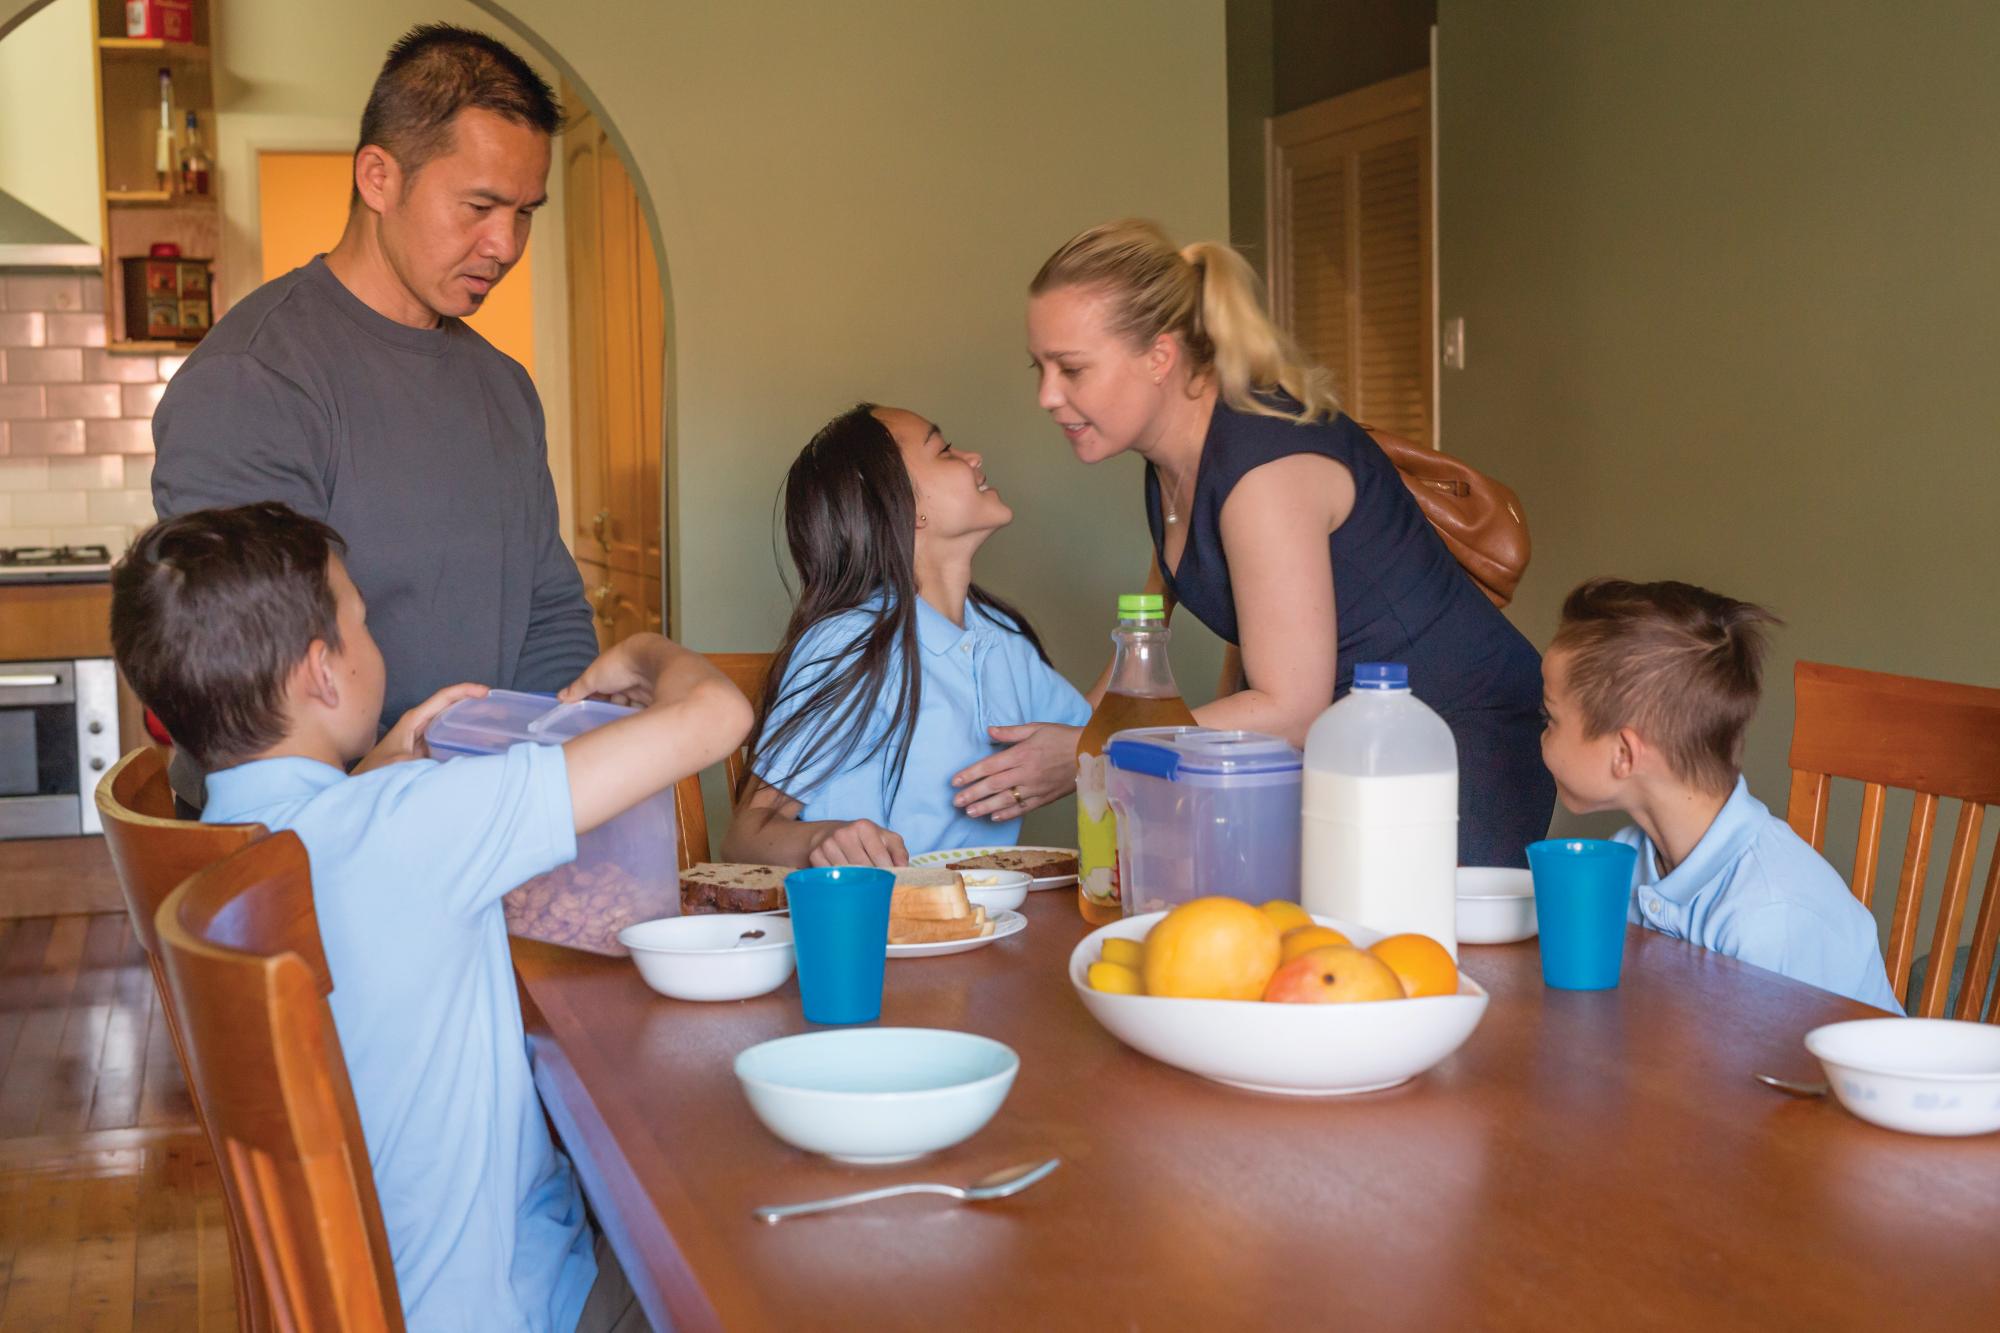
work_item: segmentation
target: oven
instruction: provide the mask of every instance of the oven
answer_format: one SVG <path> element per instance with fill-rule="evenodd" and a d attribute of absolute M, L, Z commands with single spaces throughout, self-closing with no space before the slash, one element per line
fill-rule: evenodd
<path fill-rule="evenodd" d="M 0 839 L 71 836 L 102 831 L 94 798 L 96 782 L 119 756 L 116 673 L 111 659 L 0 662 Z"/>

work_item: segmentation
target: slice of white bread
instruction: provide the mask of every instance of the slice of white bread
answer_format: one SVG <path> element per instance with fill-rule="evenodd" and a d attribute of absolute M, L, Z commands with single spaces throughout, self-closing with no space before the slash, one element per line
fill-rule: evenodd
<path fill-rule="evenodd" d="M 953 871 L 929 868 L 904 868 L 897 871 L 891 906 L 892 923 L 898 920 L 956 921 L 971 917 L 972 910 L 961 875 Z"/>
<path fill-rule="evenodd" d="M 982 916 L 978 918 L 969 916 L 959 920 L 890 919 L 889 944 L 913 944 L 957 941 L 988 935 L 994 931 L 994 924 Z"/>

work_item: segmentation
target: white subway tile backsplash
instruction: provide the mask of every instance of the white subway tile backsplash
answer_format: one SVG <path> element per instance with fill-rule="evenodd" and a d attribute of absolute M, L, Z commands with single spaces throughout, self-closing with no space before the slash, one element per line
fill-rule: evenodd
<path fill-rule="evenodd" d="M 125 459 L 118 455 L 87 455 L 78 457 L 61 457 L 49 459 L 47 486 L 56 490 L 114 491 L 126 488 L 128 484 Z"/>
<path fill-rule="evenodd" d="M 150 491 L 155 458 L 152 454 L 122 456 L 124 483 L 125 489 Z"/>
<path fill-rule="evenodd" d="M 40 347 L 46 344 L 46 318 L 41 312 L 31 311 L 0 313 L 0 347 Z"/>
<path fill-rule="evenodd" d="M 13 275 L 5 277 L 6 306 L 9 311 L 31 310 L 76 312 L 82 309 L 82 279 L 76 276 L 37 275 Z M 94 284 L 102 282 L 94 273 L 88 280 Z"/>
<path fill-rule="evenodd" d="M 4 363 L 5 381 L 11 384 L 56 383 L 73 383 L 81 380 L 82 353 L 78 349 L 10 348 L 0 353 L 0 363 Z"/>
<path fill-rule="evenodd" d="M 11 525 L 11 495 L 0 491 L 0 529 L 4 529 Z"/>
<path fill-rule="evenodd" d="M 28 458 L 0 457 L 0 493 L 43 490 L 47 488 L 49 460 L 41 457 Z"/>
<path fill-rule="evenodd" d="M 105 291 L 103 282 L 94 276 L 85 276 L 81 283 L 81 311 L 92 312 L 102 315 L 104 309 Z"/>
<path fill-rule="evenodd" d="M 81 491 L 50 491 L 35 493 L 23 493 L 14 497 L 14 508 L 21 517 L 33 523 L 53 529 L 80 525 L 89 521 L 86 493 Z"/>
<path fill-rule="evenodd" d="M 39 418 L 46 415 L 44 390 L 41 386 L 26 385 L 22 386 L 0 386 L 0 420 L 31 418 Z"/>
<path fill-rule="evenodd" d="M 134 531 L 130 525 L 109 525 L 100 527 L 87 526 L 60 530 L 59 539 L 68 545 L 104 545 L 114 560 L 121 556 L 130 544 Z"/>
<path fill-rule="evenodd" d="M 158 357 L 158 374 L 161 381 L 170 381 L 174 375 L 186 361 L 186 355 L 178 354 Z"/>
<path fill-rule="evenodd" d="M 42 455 L 79 454 L 85 452 L 85 424 L 79 420 L 21 420 L 7 423 L 7 441 L 9 453 L 16 457 Z"/>
<path fill-rule="evenodd" d="M 158 359 L 154 357 L 114 354 L 98 349 L 84 351 L 81 378 L 94 382 L 148 383 L 158 379 Z"/>
<path fill-rule="evenodd" d="M 85 423 L 88 452 L 95 453 L 152 454 L 153 444 L 150 419 L 122 419 L 118 420 L 92 420 Z"/>
<path fill-rule="evenodd" d="M 150 384 L 127 384 L 122 386 L 123 415 L 130 417 L 143 417 L 150 420 L 166 385 L 158 383 Z"/>
<path fill-rule="evenodd" d="M 113 418 L 123 415 L 120 390 L 122 386 L 114 384 L 91 384 L 69 385 L 49 385 L 45 391 L 46 415 L 50 417 Z"/>
<path fill-rule="evenodd" d="M 39 527 L 11 526 L 0 530 L 0 547 L 46 546 L 54 544 L 53 530 Z"/>
<path fill-rule="evenodd" d="M 86 491 L 86 522 L 100 525 L 123 524 L 139 526 L 152 524 L 155 517 L 149 492 L 124 490 Z"/>
<path fill-rule="evenodd" d="M 46 345 L 59 347 L 104 347 L 107 340 L 106 322 L 101 314 L 68 312 L 46 314 Z"/>

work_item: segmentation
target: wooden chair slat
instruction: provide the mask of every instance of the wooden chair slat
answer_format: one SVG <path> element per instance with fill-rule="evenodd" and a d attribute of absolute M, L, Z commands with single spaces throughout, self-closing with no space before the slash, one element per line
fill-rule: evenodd
<path fill-rule="evenodd" d="M 1816 850 L 1823 852 L 1829 799 L 1830 781 L 1825 775 L 1794 771 L 1787 808 L 1787 822 L 1799 836 Z"/>
<path fill-rule="evenodd" d="M 1949 989 L 1985 808 L 1970 801 L 1962 803 L 1955 828 L 1930 949 L 1930 964 L 1913 1016 L 1944 1017 Z"/>
<path fill-rule="evenodd" d="M 1979 1006 L 1985 990 L 1983 980 L 1992 977 L 1996 959 L 1996 951 L 2000 951 L 2000 844 L 1990 860 L 1979 913 L 1976 920 L 1965 975 L 1954 1017 L 1969 1020 L 1979 1017 Z M 2000 987 L 1996 987 L 1994 997 L 1984 1016 L 1986 1022 L 2000 1022 Z"/>
<path fill-rule="evenodd" d="M 1914 956 L 1915 936 L 1925 888 L 1938 800 L 1933 794 L 1915 793 L 1905 846 L 1905 853 L 1891 925 L 1889 946 L 1885 960 L 1895 994 L 1900 997 L 1906 992 Z"/>
<path fill-rule="evenodd" d="M 394 1333 L 404 1328 L 393 1265 L 344 1058 L 326 999 L 332 986 L 318 934 L 307 855 L 295 833 L 283 832 L 250 844 L 193 876 L 168 896 L 157 917 L 161 954 L 171 989 L 184 1017 L 192 1082 L 208 1112 L 227 1191 L 243 1218 L 278 1327 L 309 1333 L 355 1329 Z"/>
<path fill-rule="evenodd" d="M 1868 783 L 1864 789 L 1851 890 L 1865 906 L 1871 906 L 1878 877 L 1887 788 L 1878 783 Z"/>
<path fill-rule="evenodd" d="M 260 824 L 205 824 L 178 818 L 168 776 L 168 751 L 146 744 L 127 753 L 107 771 L 94 792 L 105 841 L 136 937 L 145 950 L 168 1033 L 196 1116 L 220 1161 L 221 1147 L 213 1135 L 193 1077 L 180 1013 L 161 961 L 156 923 L 159 908 L 183 880 L 265 834 Z M 238 1210 L 232 1201 L 224 1208 L 239 1328 L 246 1333 L 262 1333 L 272 1327 L 272 1314 Z"/>
<path fill-rule="evenodd" d="M 676 785 L 678 864 L 681 871 L 710 858 L 710 850 L 705 805 L 699 774 L 689 775 Z M 767 653 L 711 653 L 705 655 L 711 663 L 738 687 L 755 708 L 760 706 L 774 655 Z M 725 758 L 725 774 L 732 803 L 743 773 L 746 755 L 739 749 Z"/>

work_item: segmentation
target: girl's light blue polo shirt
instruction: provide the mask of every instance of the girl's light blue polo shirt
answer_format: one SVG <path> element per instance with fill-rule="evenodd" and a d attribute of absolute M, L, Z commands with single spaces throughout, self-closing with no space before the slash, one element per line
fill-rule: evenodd
<path fill-rule="evenodd" d="M 318 925 L 334 987 L 329 1000 L 353 1090 L 411 1333 L 570 1333 L 596 1277 L 593 1242 L 576 1178 L 551 1139 L 532 1079 L 501 901 L 507 890 L 576 857 L 565 757 L 559 747 L 522 744 L 493 756 L 399 763 L 356 777 L 304 757 L 266 759 L 210 774 L 204 822 L 253 822 L 298 834 L 309 856 Z"/>
<path fill-rule="evenodd" d="M 857 752 L 839 771 L 800 771 L 803 760 L 823 732 L 824 720 L 758 760 L 759 778 L 802 804 L 802 821 L 868 819 L 901 835 L 910 854 L 969 846 L 1013 844 L 1021 823 L 969 817 L 953 805 L 952 776 L 997 750 L 985 728 L 1039 722 L 1084 726 L 1091 710 L 1083 696 L 1039 656 L 1024 635 L 967 602 L 963 630 L 920 598 L 916 604 L 922 694 L 901 783 L 890 800 L 888 723 L 901 680 L 900 661 L 892 661 L 889 682 L 866 719 Z M 767 732 L 792 714 L 820 681 L 850 660 L 843 651 L 877 621 L 886 602 L 879 596 L 871 603 L 816 624 L 802 636 L 767 722 Z"/>
<path fill-rule="evenodd" d="M 1851 893 L 1836 871 L 1783 821 L 1772 816 L 1739 776 L 1732 794 L 1688 858 L 1663 877 L 1659 872 L 1655 846 L 1635 824 L 1614 836 L 1638 849 L 1629 921 L 1898 1015 L 1904 1013 L 1889 985 L 1874 917 Z"/>

